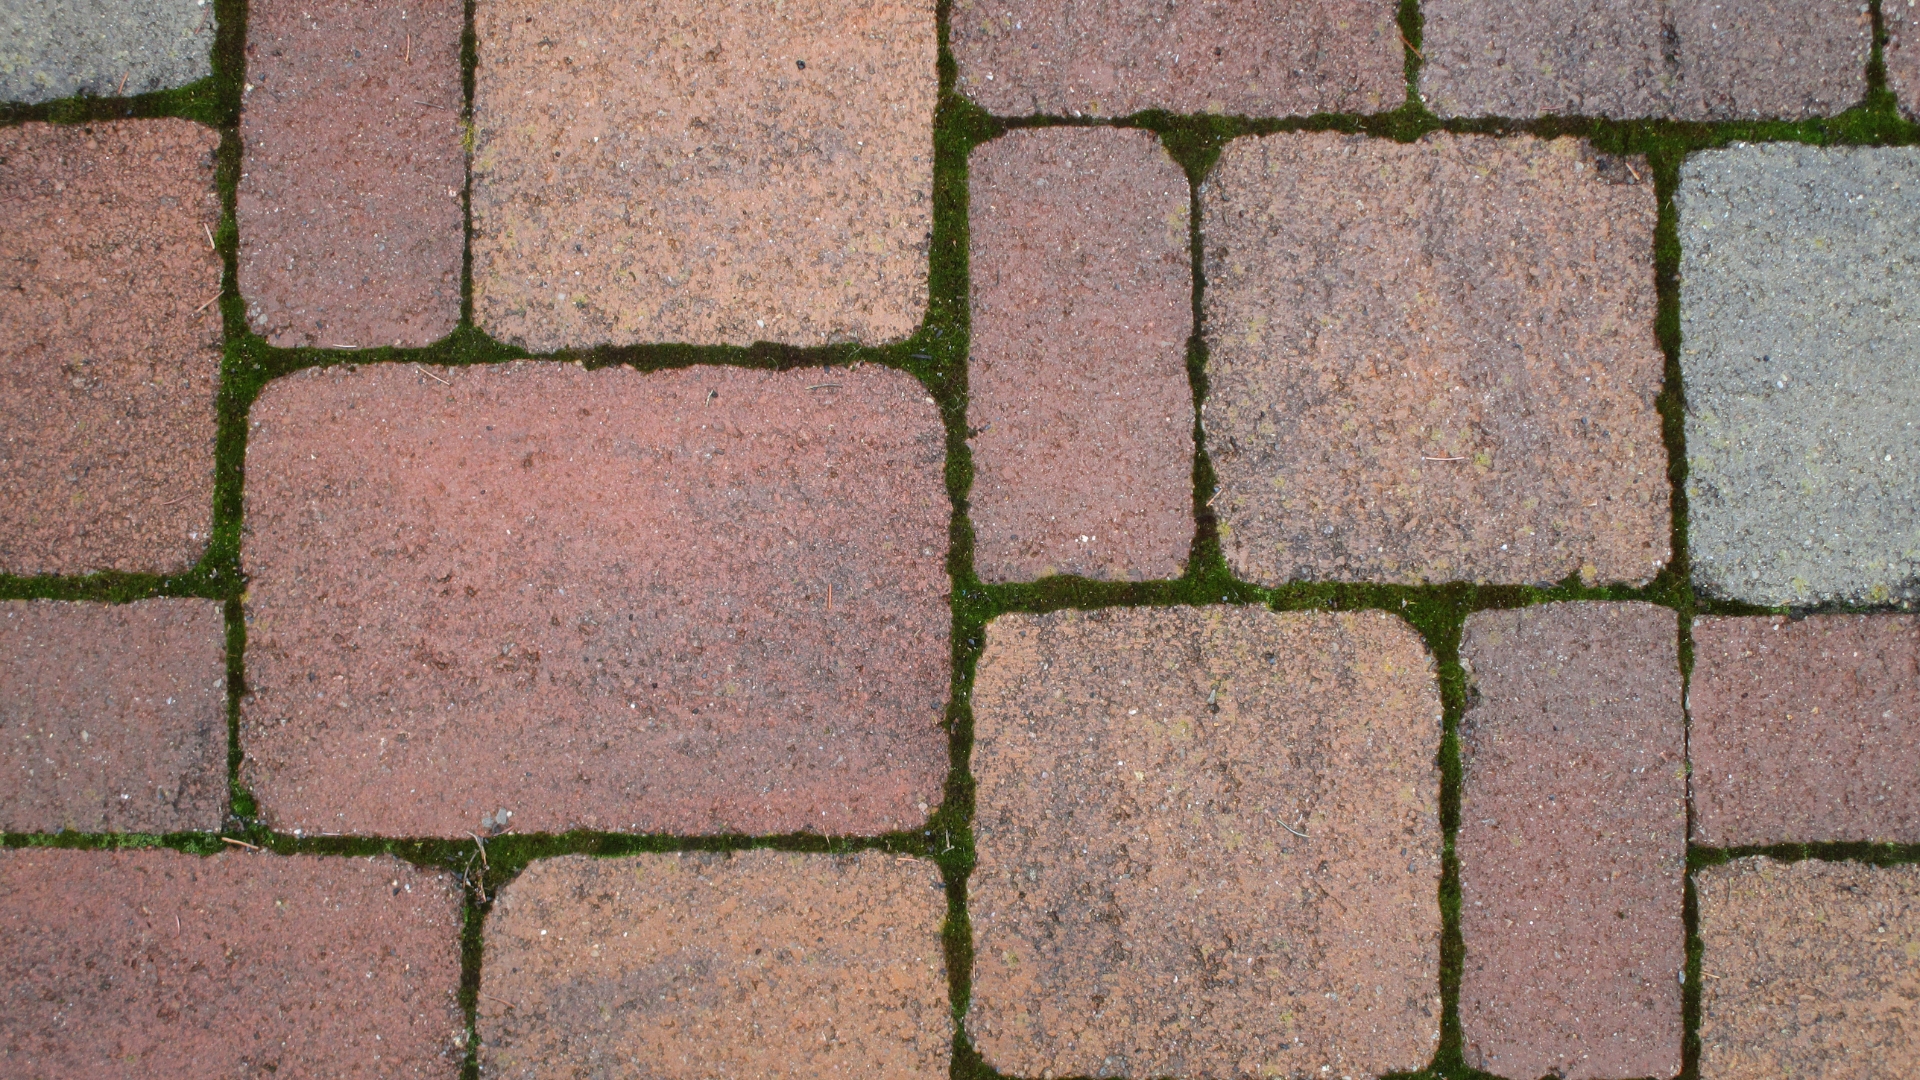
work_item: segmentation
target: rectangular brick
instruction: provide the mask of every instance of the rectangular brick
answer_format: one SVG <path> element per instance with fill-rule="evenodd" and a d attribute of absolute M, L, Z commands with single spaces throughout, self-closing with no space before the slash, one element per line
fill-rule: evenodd
<path fill-rule="evenodd" d="M 1142 5 L 1113 0 L 1065 4 L 1018 0 L 955 0 L 951 34 L 960 91 L 993 114 L 1123 116 L 1148 109 L 1260 116 L 1302 116 L 1323 112 L 1372 113 L 1397 109 L 1405 100 L 1404 54 L 1394 0 L 1259 0 L 1234 4 Z"/>
<path fill-rule="evenodd" d="M 1171 578 L 1181 574 L 1192 540 L 1193 401 L 1184 356 L 1193 321 L 1188 188 L 1185 175 L 1151 132 L 1101 128 L 1013 131 L 974 150 L 969 167 L 970 304 L 969 421 L 975 473 L 970 499 L 976 570 L 985 581 L 1012 581 L 1062 573 L 1105 579 Z"/>
<path fill-rule="evenodd" d="M 1675 614 L 1644 603 L 1566 603 L 1471 615 L 1465 624 L 1460 656 L 1470 675 L 1469 706 L 1462 727 L 1462 795 L 1457 837 L 1464 958 L 1459 1009 L 1467 1064 L 1506 1077 L 1560 1076 L 1567 1080 L 1674 1075 L 1681 1069 L 1681 976 L 1685 962 L 1682 880 L 1686 855 L 1685 734 Z"/>
<path fill-rule="evenodd" d="M 244 153 L 237 195 L 239 238 L 238 278 L 251 328 L 276 346 L 424 346 L 450 333 L 458 322 L 464 241 L 461 50 L 465 11 L 461 0 L 254 0 L 247 13 L 247 81 L 240 127 Z"/>
<path fill-rule="evenodd" d="M 1882 5 L 1883 19 L 1887 35 L 1883 53 L 1888 88 L 1896 94 L 1901 110 L 1911 119 L 1920 118 L 1920 11 L 1911 3 L 1902 3 L 1897 0 L 1886 0 Z"/>
<path fill-rule="evenodd" d="M 0 851 L 0 1072 L 17 1077 L 55 1076 L 168 1080 L 213 1077 L 458 1077 L 463 1056 L 464 1024 L 456 999 L 460 981 L 461 894 L 446 875 L 424 872 L 397 860 L 232 853 L 207 858 L 166 850 L 90 851 L 26 848 Z"/>
<path fill-rule="evenodd" d="M 210 76 L 215 6 L 205 0 L 35 0 L 0 5 L 0 88 L 0 101 L 43 102 L 82 94 L 95 97 L 130 96 L 182 85 Z"/>
<path fill-rule="evenodd" d="M 949 768 L 942 724 L 950 667 L 944 432 L 932 401 L 910 376 L 875 366 L 780 373 L 713 366 L 654 373 L 537 363 L 448 369 L 398 366 L 313 370 L 270 383 L 253 409 L 247 465 L 248 681 L 244 776 L 276 830 L 458 837 L 509 823 L 521 831 L 882 833 L 922 822 Z"/>
<path fill-rule="evenodd" d="M 1920 843 L 1920 616 L 1819 616 L 1791 622 L 1783 617 L 1701 618 L 1693 626 L 1695 661 L 1689 692 L 1694 839 L 1717 846 L 1856 841 Z"/>
<path fill-rule="evenodd" d="M 166 832 L 219 829 L 225 814 L 227 776 L 225 627 L 221 602 L 195 599 L 151 599 L 123 605 L 37 601 L 0 601 L 0 832 Z"/>
<path fill-rule="evenodd" d="M 967 1029 L 986 1062 L 1007 1076 L 1362 1077 L 1425 1067 L 1439 1046 L 1440 705 L 1431 661 L 1420 638 L 1400 619 L 1381 613 L 1276 613 L 1256 608 L 1176 607 L 1002 615 L 989 625 L 974 692 L 977 868 L 969 883 L 976 960 Z"/>
<path fill-rule="evenodd" d="M 688 342 L 706 344 L 884 342 L 917 330 L 925 313 L 932 204 L 933 121 L 937 95 L 937 30 L 933 0 L 792 0 L 773 7 L 747 0 L 478 1 L 472 239 L 475 319 L 493 335 L 537 351 L 611 343 Z"/>
<path fill-rule="evenodd" d="M 1757 856 L 1703 868 L 1695 874 L 1702 958 L 1699 1076 L 1704 1080 L 1771 1080 L 1790 1077 L 1829 1080 L 1889 1080 L 1920 1075 L 1920 1016 L 1914 1008 L 1920 989 L 1920 865 L 1884 866 L 1809 860 L 1785 864 Z"/>
<path fill-rule="evenodd" d="M 943 1080 L 948 1076 L 952 1037 L 941 933 L 947 906 L 939 871 L 931 864 L 871 851 L 847 857 L 757 850 L 734 853 L 663 853 L 616 859 L 570 856 L 536 862 L 502 890 L 488 919 L 478 1022 L 481 1074 L 501 1078 L 603 1075 L 619 1061 L 661 1080 L 760 1080 L 871 1076 L 895 1080 Z"/>
<path fill-rule="evenodd" d="M 1646 164 L 1599 154 L 1581 140 L 1432 135 L 1414 144 L 1333 133 L 1287 133 L 1230 142 L 1203 187 L 1209 394 L 1203 406 L 1207 444 L 1220 481 L 1213 502 L 1227 559 L 1239 575 L 1271 586 L 1297 580 L 1551 583 L 1577 573 L 1585 580 L 1647 582 L 1669 558 L 1669 491 L 1657 398 L 1665 365 L 1654 334 L 1654 191 Z"/>
<path fill-rule="evenodd" d="M 0 130 L 0 402 L 0 573 L 73 574 L 99 570 L 170 572 L 193 566 L 207 545 L 211 528 L 221 315 L 210 302 L 221 289 L 221 262 L 210 241 L 221 214 L 212 161 L 219 133 L 184 119 L 157 119 L 70 126 L 30 123 Z"/>

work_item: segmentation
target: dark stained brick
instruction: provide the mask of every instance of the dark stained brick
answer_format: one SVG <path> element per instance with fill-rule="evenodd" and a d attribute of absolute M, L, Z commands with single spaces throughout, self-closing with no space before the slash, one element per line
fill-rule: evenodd
<path fill-rule="evenodd" d="M 223 819 L 227 782 L 225 629 L 221 602 L 196 599 L 151 599 L 123 605 L 42 601 L 0 602 L 0 832 L 164 832 L 219 829 Z"/>
<path fill-rule="evenodd" d="M 608 860 L 575 855 L 535 863 L 501 892 L 488 920 L 478 1023 L 482 1075 L 501 1079 L 599 1075 L 614 1062 L 644 1063 L 644 1074 L 664 1080 L 884 1077 L 888 1080 L 945 1080 L 953 1039 L 940 931 L 947 907 L 940 873 L 932 864 L 875 852 L 839 856 L 758 850 L 735 853 L 663 853 Z"/>
<path fill-rule="evenodd" d="M 1176 607 L 1002 615 L 989 625 L 974 692 L 977 868 L 969 881 L 975 964 L 967 1029 L 988 1064 L 1013 1076 L 1372 1076 L 1426 1066 L 1439 1042 L 1439 697 L 1432 664 L 1420 639 L 1401 619 L 1382 613 L 1275 613 L 1258 608 Z"/>
<path fill-rule="evenodd" d="M 196 562 L 207 544 L 211 525 L 221 316 L 212 301 L 221 288 L 221 264 L 209 241 L 221 211 L 214 185 L 215 130 L 182 119 L 158 119 L 71 126 L 31 123 L 0 130 L 0 572 L 19 574 L 181 570 Z"/>
<path fill-rule="evenodd" d="M 1675 1075 L 1681 1066 L 1681 973 L 1684 965 L 1685 745 L 1675 614 L 1644 603 L 1566 603 L 1475 614 L 1466 621 L 1461 649 L 1471 686 L 1462 735 L 1463 780 L 1457 845 L 1465 960 L 1459 997 L 1466 1063 L 1504 1077 L 1606 1078 Z"/>
<path fill-rule="evenodd" d="M 9 1075 L 175 1080 L 234 1076 L 452 1078 L 460 1074 L 464 1023 L 455 997 L 460 983 L 461 894 L 447 876 L 422 871 L 397 860 L 232 853 L 206 858 L 163 849 L 99 851 L 28 848 L 0 850 L 0 1070 Z"/>
<path fill-rule="evenodd" d="M 922 822 L 947 772 L 947 737 L 941 729 L 950 668 L 944 431 L 926 391 L 908 375 L 878 367 L 777 372 L 707 367 L 656 373 L 529 362 L 497 367 L 324 369 L 272 382 L 253 408 L 247 463 L 248 697 L 244 704 L 245 777 L 275 829 L 458 837 L 506 822 L 522 832 L 589 828 L 633 831 L 878 833 Z"/>
<path fill-rule="evenodd" d="M 987 581 L 1021 580 L 1060 572 L 1107 579 L 1171 578 L 1181 574 L 1192 539 L 1192 400 L 1184 352 L 1192 326 L 1188 183 L 1152 132 L 1098 128 L 1009 132 L 973 151 L 969 179 L 971 342 L 968 419 L 975 471 L 970 500 L 977 572 Z"/>
<path fill-rule="evenodd" d="M 1696 841 L 1718 847 L 1798 842 L 1881 841 L 1920 843 L 1920 616 L 1817 616 L 1794 622 L 1778 617 L 1699 619 L 1694 625 L 1695 664 L 1689 690 L 1690 738 Z"/>
<path fill-rule="evenodd" d="M 247 82 L 240 131 L 245 151 L 238 189 L 239 283 L 252 328 L 278 346 L 421 346 L 447 335 L 458 322 L 464 237 L 460 46 L 465 14 L 459 0 L 255 0 L 247 10 Z"/>

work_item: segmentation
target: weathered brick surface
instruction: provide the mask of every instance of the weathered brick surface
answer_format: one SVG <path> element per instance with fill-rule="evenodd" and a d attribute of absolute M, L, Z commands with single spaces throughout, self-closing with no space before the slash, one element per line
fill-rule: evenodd
<path fill-rule="evenodd" d="M 455 998 L 460 982 L 461 896 L 449 878 L 390 859 L 227 854 L 206 858 L 160 849 L 112 852 L 25 848 L 0 851 L 0 1067 L 7 1075 L 179 1080 L 219 1076 L 348 1077 L 458 1077 L 464 1024 Z"/>
<path fill-rule="evenodd" d="M 218 132 L 184 120 L 161 118 L 67 127 L 35 123 L 0 130 L 0 421 L 0 572 L 16 574 L 178 570 L 194 564 L 207 544 L 211 523 L 221 313 L 207 302 L 219 294 L 221 267 L 207 232 L 220 218 L 212 163 Z"/>
<path fill-rule="evenodd" d="M 1596 155 L 1583 141 L 1436 135 L 1411 145 L 1357 135 L 1283 134 L 1231 142 L 1203 187 L 1210 389 L 1204 408 L 1208 447 L 1220 480 L 1214 502 L 1227 558 L 1238 574 L 1263 583 L 1309 580 L 1544 582 L 1567 577 L 1648 581 L 1669 556 L 1669 493 L 1656 399 L 1664 364 L 1656 342 L 1652 236 L 1657 204 L 1646 164 Z"/>
<path fill-rule="evenodd" d="M 741 0 L 621 0 L 615 3 L 479 0 L 473 177 L 474 317 L 494 335 L 534 349 L 671 341 L 743 344 L 764 340 L 802 345 L 900 339 L 917 329 L 925 310 L 931 221 L 932 129 L 937 91 L 936 30 L 933 0 L 794 0 L 776 8 Z"/>
<path fill-rule="evenodd" d="M 970 499 L 977 571 L 985 581 L 1009 581 L 1062 572 L 1109 580 L 1178 577 L 1192 542 L 1193 401 L 1184 358 L 1192 323 L 1188 185 L 1184 173 L 1150 132 L 1101 128 L 1013 131 L 974 150 L 969 171 L 971 342 L 968 415 L 975 472 Z"/>
<path fill-rule="evenodd" d="M 955 0 L 951 32 L 960 90 L 991 113 L 1120 116 L 1147 109 L 1266 116 L 1305 115 L 1322 112 L 1375 113 L 1400 107 L 1405 98 L 1404 53 L 1392 0 L 1267 0 L 1149 7 L 1115 0 L 1062 4 L 1020 0 Z"/>
<path fill-rule="evenodd" d="M 1909 118 L 1920 117 L 1920 11 L 1912 4 L 1889 0 L 1881 6 L 1888 39 L 1883 51 L 1888 87 L 1897 95 L 1902 109 Z"/>
<path fill-rule="evenodd" d="M 1424 1067 L 1436 1048 L 1440 1029 L 1438 752 L 1441 710 L 1431 663 L 1417 634 L 1386 613 L 1277 614 L 1260 609 L 1217 607 L 1003 615 L 989 625 L 974 694 L 977 868 L 969 883 L 976 956 L 968 1031 L 989 1065 L 1016 1076 L 1365 1076 Z"/>
<path fill-rule="evenodd" d="M 1920 842 L 1920 646 L 1920 616 L 1818 616 L 1794 623 L 1782 618 L 1702 618 L 1693 623 L 1695 662 L 1689 689 L 1690 737 L 1696 841 L 1717 846 L 1843 841 Z"/>
<path fill-rule="evenodd" d="M 840 857 L 759 850 L 732 854 L 652 854 L 614 860 L 569 856 L 535 863 L 502 891 L 489 918 L 478 1019 L 482 1076 L 505 1078 L 600 1075 L 614 1063 L 643 1063 L 646 1075 L 669 1079 L 871 1076 L 894 1080 L 942 1080 L 948 1073 L 952 1036 L 941 936 L 947 906 L 939 871 L 932 864 L 873 852 Z"/>
<path fill-rule="evenodd" d="M 1816 1076 L 1822 1080 L 1883 1080 L 1920 1075 L 1920 1016 L 1913 1007 L 1920 990 L 1920 865 L 1877 867 L 1857 863 L 1808 861 L 1785 864 L 1759 856 L 1701 869 L 1695 877 L 1703 951 L 1700 1026 L 1702 1080 L 1768 1080 Z"/>
<path fill-rule="evenodd" d="M 123 605 L 34 601 L 0 602 L 0 832 L 106 831 L 163 832 L 218 829 L 223 819 L 227 781 L 225 629 L 221 602 L 195 599 L 151 599 Z"/>
<path fill-rule="evenodd" d="M 98 97 L 129 96 L 186 84 L 210 75 L 215 6 L 205 0 L 35 0 L 0 5 L 0 101 L 42 102 L 82 94 Z"/>
<path fill-rule="evenodd" d="M 1835 114 L 1861 101 L 1867 89 L 1865 70 L 1870 51 L 1871 19 L 1855 0 L 1444 0 L 1429 0 L 1421 6 L 1424 19 L 1421 94 L 1440 116 L 1535 116 L 1547 114 L 1721 120 L 1780 117 L 1794 119 Z"/>
<path fill-rule="evenodd" d="M 252 328 L 278 346 L 423 346 L 449 333 L 458 321 L 464 236 L 460 48 L 464 17 L 461 0 L 369 4 L 366 0 L 268 0 L 251 4 L 247 18 L 247 89 L 240 119 L 244 156 L 238 188 L 239 283 Z"/>
<path fill-rule="evenodd" d="M 511 810 L 517 830 L 876 833 L 920 823 L 948 768 L 942 716 L 950 678 L 944 432 L 925 390 L 907 375 L 877 367 L 785 373 L 709 367 L 657 373 L 539 363 L 443 369 L 390 366 L 310 371 L 271 383 L 253 408 L 247 464 L 248 679 L 244 774 L 275 829 L 463 837 Z"/>
<path fill-rule="evenodd" d="M 1920 147 L 1823 148 L 1769 143 L 1698 152 L 1684 162 L 1676 201 L 1682 250 L 1680 288 L 1691 557 L 1695 582 L 1710 593 L 1765 604 L 1807 604 L 1834 598 L 1872 601 L 1920 595 L 1920 486 L 1913 482 L 1920 454 L 1920 275 L 1912 272 L 1920 226 Z"/>
<path fill-rule="evenodd" d="M 1685 960 L 1682 916 L 1686 845 L 1685 737 L 1675 613 L 1649 604 L 1568 603 L 1475 614 L 1466 621 L 1460 653 L 1471 677 L 1470 704 L 1463 723 L 1461 811 L 1457 838 L 1465 960 L 1460 993 L 1461 1024 L 1467 1064 L 1506 1077 L 1602 1078 L 1675 1075 L 1681 1067 L 1681 973 Z"/>

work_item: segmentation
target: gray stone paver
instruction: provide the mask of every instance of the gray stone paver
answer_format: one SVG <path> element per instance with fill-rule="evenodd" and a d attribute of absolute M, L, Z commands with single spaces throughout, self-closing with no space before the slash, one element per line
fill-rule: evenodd
<path fill-rule="evenodd" d="M 83 93 L 97 97 L 128 96 L 183 85 L 211 75 L 215 4 L 210 0 L 19 0 L 0 5 L 0 101 L 42 102 Z"/>

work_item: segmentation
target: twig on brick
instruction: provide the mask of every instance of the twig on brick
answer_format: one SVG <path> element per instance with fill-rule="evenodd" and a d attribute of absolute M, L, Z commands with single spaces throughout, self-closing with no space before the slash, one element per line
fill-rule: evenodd
<path fill-rule="evenodd" d="M 827 587 L 826 600 L 826 609 L 829 614 L 832 610 L 833 592 L 833 587 L 830 582 Z"/>
<path fill-rule="evenodd" d="M 838 383 L 822 383 L 808 386 L 804 388 L 809 391 L 828 388 L 838 388 L 842 385 Z"/>
<path fill-rule="evenodd" d="M 220 299 L 220 294 L 217 294 L 196 308 L 194 313 L 197 315 L 208 307 L 216 302 Z"/>
<path fill-rule="evenodd" d="M 517 1010 L 517 1005 L 509 1000 L 483 992 L 479 992 L 479 996 L 484 997 L 499 1002 Z"/>
<path fill-rule="evenodd" d="M 414 103 L 425 107 L 445 110 L 446 107 L 433 103 L 421 100 L 415 99 Z"/>
<path fill-rule="evenodd" d="M 222 836 L 221 839 L 225 843 L 242 847 L 256 851 L 264 850 L 258 846 L 236 838 Z"/>
<path fill-rule="evenodd" d="M 1294 835 L 1304 839 L 1310 838 L 1306 833 L 1295 829 L 1283 821 L 1279 821 L 1286 830 Z"/>
<path fill-rule="evenodd" d="M 131 72 L 124 73 L 116 89 L 115 97 L 123 96 L 125 87 Z"/>
<path fill-rule="evenodd" d="M 420 364 L 415 364 L 416 371 L 432 379 L 445 385 L 451 386 L 450 381 L 441 378 L 426 370 Z M 476 843 L 478 838 L 476 836 Z"/>
<path fill-rule="evenodd" d="M 411 37 L 410 33 L 406 35 L 404 62 L 410 64 L 411 44 Z"/>
<path fill-rule="evenodd" d="M 1440 457 L 1423 455 L 1422 460 L 1426 461 L 1445 462 L 1455 462 L 1469 460 L 1465 457 L 1458 456 Z"/>
<path fill-rule="evenodd" d="M 487 860 L 486 852 L 482 840 L 476 834 L 469 832 L 470 837 L 474 839 L 482 861 L 483 869 L 490 869 Z"/>
<path fill-rule="evenodd" d="M 1403 45 L 1424 63 L 1424 56 L 1420 49 L 1412 44 L 1403 31 L 1398 31 Z"/>
<path fill-rule="evenodd" d="M 209 242 L 210 250 L 217 252 L 217 247 L 210 226 L 203 222 L 203 228 L 205 229 Z"/>
<path fill-rule="evenodd" d="M 1643 182 L 1640 176 L 1630 163 L 1623 160 L 1622 163 L 1633 177 L 1635 182 L 1639 183 Z"/>

